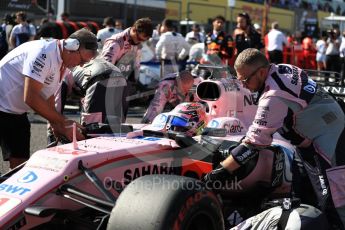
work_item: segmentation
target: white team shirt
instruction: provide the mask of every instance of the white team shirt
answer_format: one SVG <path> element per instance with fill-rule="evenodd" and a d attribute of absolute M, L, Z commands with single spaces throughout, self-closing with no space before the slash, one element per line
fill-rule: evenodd
<path fill-rule="evenodd" d="M 280 31 L 275 29 L 273 29 L 267 34 L 268 38 L 268 43 L 267 50 L 269 51 L 278 50 L 282 51 L 283 49 L 283 44 L 288 44 L 286 36 Z"/>
<path fill-rule="evenodd" d="M 14 26 L 11 32 L 11 37 L 15 37 L 17 34 L 24 33 L 29 33 L 31 37 L 36 35 L 36 31 L 35 27 L 31 24 L 21 25 L 23 24 L 18 24 Z"/>
<path fill-rule="evenodd" d="M 193 43 L 203 43 L 205 41 L 205 37 L 203 33 L 202 32 L 198 32 L 196 33 L 194 31 L 188 32 L 186 35 L 185 39 L 188 43 L 190 39 L 193 41 L 195 42 Z"/>
<path fill-rule="evenodd" d="M 323 40 L 321 39 L 316 42 L 316 51 L 317 49 L 316 60 L 319 61 L 324 61 L 326 57 L 325 53 L 326 51 L 326 42 Z"/>
<path fill-rule="evenodd" d="M 24 101 L 24 87 L 25 75 L 43 84 L 43 87 L 40 94 L 46 99 L 53 95 L 60 86 L 61 83 L 60 78 L 61 78 L 60 74 L 62 63 L 61 54 L 58 45 L 58 40 L 49 41 L 43 40 L 34 40 L 36 41 L 27 42 L 16 48 L 6 55 L 0 62 L 0 110 L 7 113 L 20 114 L 27 112 L 29 110 L 29 106 Z"/>
<path fill-rule="evenodd" d="M 114 27 L 108 27 L 98 30 L 97 34 L 97 38 L 99 42 L 99 48 L 101 49 L 103 47 L 105 40 L 113 35 L 118 33 L 122 31 L 122 30 L 115 29 Z"/>
<path fill-rule="evenodd" d="M 157 44 L 156 45 L 156 50 L 155 48 L 156 56 L 160 59 L 165 59 L 174 60 L 177 58 L 183 60 L 189 53 L 190 46 L 187 42 L 180 34 L 172 32 L 166 32 L 161 35 L 159 40 Z"/>

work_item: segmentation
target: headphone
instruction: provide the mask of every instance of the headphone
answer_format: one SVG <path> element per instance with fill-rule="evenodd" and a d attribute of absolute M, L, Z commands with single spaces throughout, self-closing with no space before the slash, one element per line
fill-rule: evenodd
<path fill-rule="evenodd" d="M 240 17 L 242 17 L 246 19 L 246 23 L 248 27 L 249 26 L 252 24 L 251 19 L 248 13 L 244 12 L 240 13 L 237 15 Z"/>
<path fill-rule="evenodd" d="M 71 51 L 75 51 L 79 50 L 80 46 L 80 41 L 78 39 L 72 38 L 68 38 L 63 41 L 63 47 L 67 50 Z"/>

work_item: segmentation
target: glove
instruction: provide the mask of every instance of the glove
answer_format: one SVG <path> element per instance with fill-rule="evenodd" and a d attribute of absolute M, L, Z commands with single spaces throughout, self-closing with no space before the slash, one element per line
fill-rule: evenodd
<path fill-rule="evenodd" d="M 217 168 L 206 174 L 202 180 L 206 185 L 211 185 L 217 183 L 215 182 L 219 183 L 220 182 L 223 186 L 227 180 L 228 181 L 229 181 L 233 179 L 234 177 L 232 173 L 231 173 L 220 164 Z"/>

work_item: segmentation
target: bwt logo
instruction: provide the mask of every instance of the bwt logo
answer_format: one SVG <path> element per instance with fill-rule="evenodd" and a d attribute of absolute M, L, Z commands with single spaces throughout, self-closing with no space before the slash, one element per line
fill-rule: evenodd
<path fill-rule="evenodd" d="M 29 171 L 25 173 L 24 176 L 16 180 L 20 183 L 30 183 L 36 180 L 37 180 L 38 176 L 32 171 Z"/>

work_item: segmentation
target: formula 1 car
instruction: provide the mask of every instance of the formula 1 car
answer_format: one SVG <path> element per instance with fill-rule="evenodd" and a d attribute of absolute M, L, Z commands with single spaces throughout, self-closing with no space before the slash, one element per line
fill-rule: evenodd
<path fill-rule="evenodd" d="M 264 149 L 253 161 L 252 166 L 235 182 L 219 189 L 207 187 L 200 179 L 214 167 L 244 135 L 255 113 L 255 95 L 244 89 L 236 79 L 225 78 L 217 80 L 210 79 L 200 83 L 196 89 L 198 98 L 207 106 L 205 120 L 208 125 L 198 137 L 186 136 L 175 130 L 166 131 L 168 122 L 172 126 L 182 120 L 171 121 L 177 117 L 174 111 L 166 116 L 161 116 L 150 125 L 133 125 L 134 132 L 124 133 L 112 133 L 76 142 L 36 151 L 25 164 L 3 175 L 0 187 L 0 229 L 187 229 L 223 229 L 237 224 L 246 218 L 261 211 L 260 206 L 262 198 L 275 197 L 284 197 L 289 194 L 291 187 L 291 177 L 290 167 L 295 148 L 282 139 L 276 138 L 271 148 Z M 90 126 L 89 133 L 99 128 Z M 142 133 L 138 135 L 129 136 L 137 133 Z"/>

